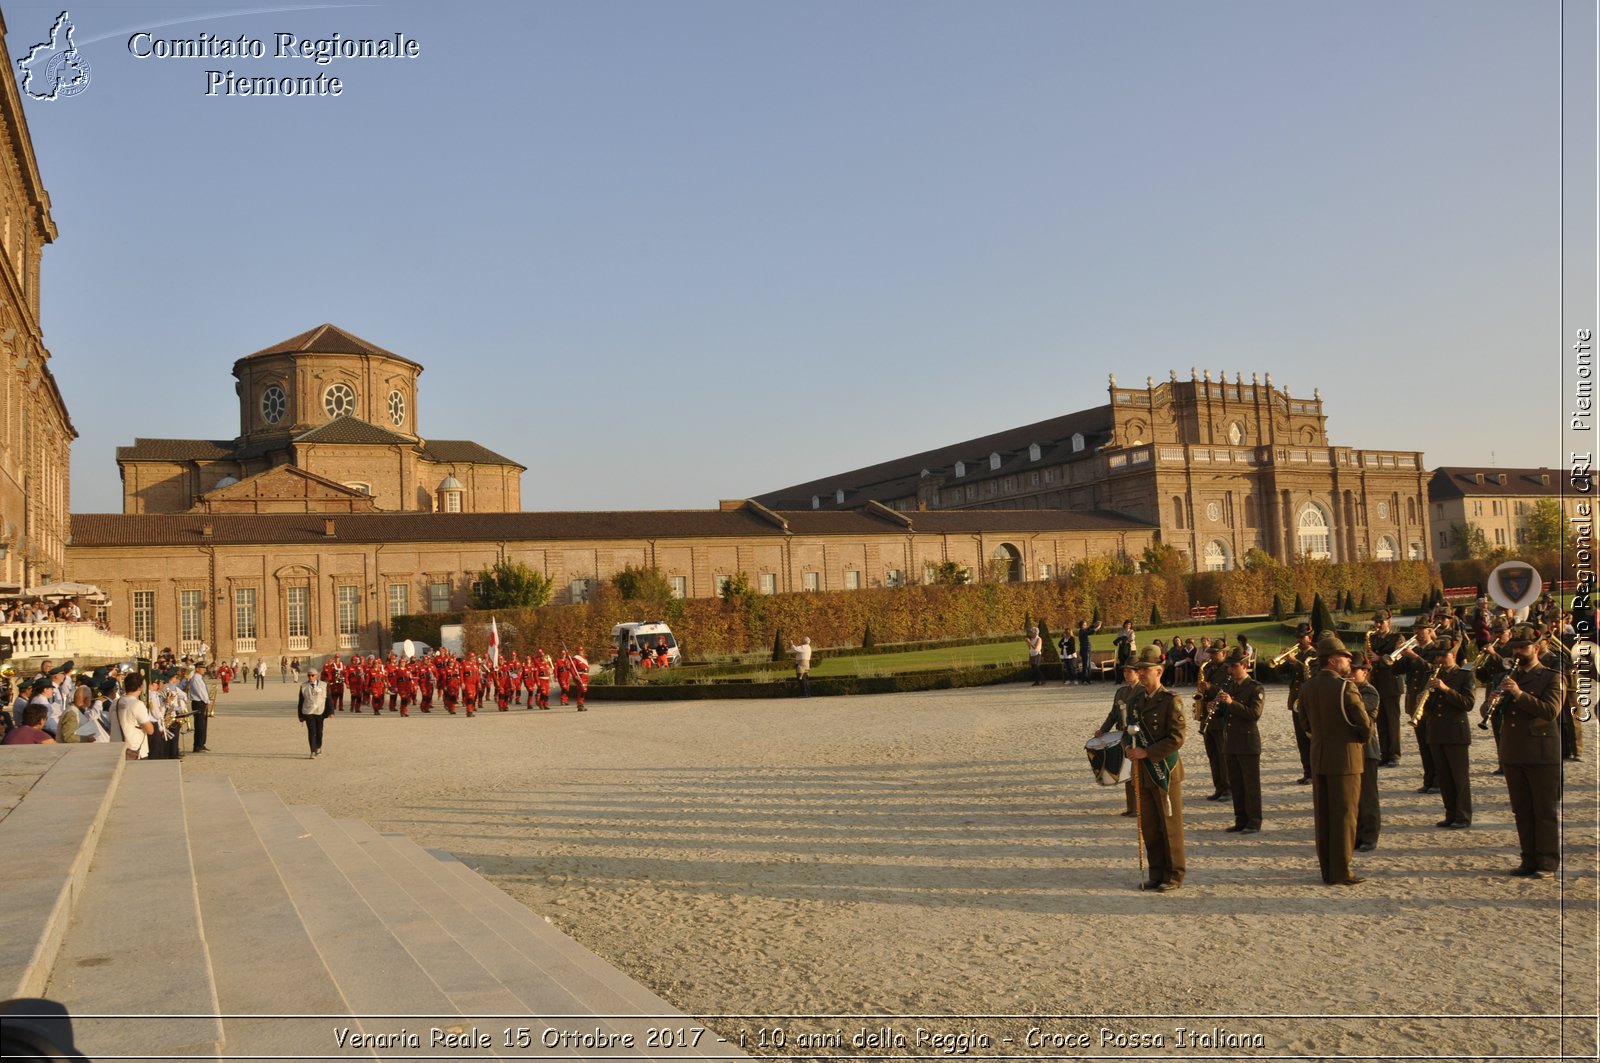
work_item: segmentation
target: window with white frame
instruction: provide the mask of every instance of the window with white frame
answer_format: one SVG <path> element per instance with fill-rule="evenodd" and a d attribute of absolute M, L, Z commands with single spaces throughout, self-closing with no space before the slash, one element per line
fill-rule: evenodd
<path fill-rule="evenodd" d="M 1041 562 L 1039 565 L 1039 576 L 1040 580 L 1048 580 L 1054 577 L 1054 567 L 1051 563 Z"/>
<path fill-rule="evenodd" d="M 848 569 L 844 573 L 844 588 L 848 590 L 856 590 L 860 588 L 860 573 L 858 570 Z"/>
<path fill-rule="evenodd" d="M 134 640 L 141 643 L 153 643 L 155 639 L 155 592 L 148 590 L 132 591 L 132 627 Z"/>
<path fill-rule="evenodd" d="M 235 618 L 234 631 L 235 639 L 255 640 L 258 636 L 257 591 L 252 587 L 235 588 L 234 595 Z"/>
<path fill-rule="evenodd" d="M 759 589 L 761 594 L 766 595 L 776 594 L 776 573 L 764 572 L 759 574 Z"/>
<path fill-rule="evenodd" d="M 720 598 L 724 596 L 732 578 L 731 574 L 715 574 L 713 582 L 716 596 Z"/>
<path fill-rule="evenodd" d="M 309 640 L 309 588 L 305 586 L 291 586 L 286 589 L 286 634 L 290 640 Z"/>
<path fill-rule="evenodd" d="M 388 587 L 388 615 L 391 620 L 399 616 L 409 613 L 409 585 L 404 583 L 390 583 Z"/>
<path fill-rule="evenodd" d="M 196 589 L 179 591 L 180 632 L 179 639 L 184 642 L 199 642 L 203 637 L 203 591 Z"/>
<path fill-rule="evenodd" d="M 360 619 L 360 587 L 347 584 L 338 586 L 336 590 L 336 609 L 337 631 L 341 648 L 345 649 L 354 648 L 358 636 Z"/>
<path fill-rule="evenodd" d="M 1301 510 L 1298 520 L 1297 548 L 1299 553 L 1313 559 L 1331 559 L 1331 536 L 1328 518 L 1325 512 L 1316 503 L 1307 503 Z"/>
<path fill-rule="evenodd" d="M 571 602 L 575 604 L 588 603 L 592 586 L 592 580 L 588 578 L 579 578 L 571 581 L 569 586 L 570 598 Z"/>
<path fill-rule="evenodd" d="M 676 575 L 669 577 L 669 582 L 671 589 L 671 594 L 674 599 L 685 599 L 687 596 L 687 580 L 686 576 Z"/>
<path fill-rule="evenodd" d="M 815 571 L 803 572 L 802 580 L 803 590 L 813 592 L 820 590 L 820 573 Z"/>
<path fill-rule="evenodd" d="M 1398 545 L 1394 538 L 1388 535 L 1383 535 L 1378 538 L 1374 551 L 1374 560 L 1385 562 L 1397 560 L 1399 556 Z"/>
<path fill-rule="evenodd" d="M 435 580 L 428 583 L 429 612 L 447 612 L 450 607 L 450 586 L 448 582 Z"/>
<path fill-rule="evenodd" d="M 885 585 L 892 588 L 902 586 L 904 581 L 904 574 L 902 570 L 898 569 L 887 569 L 885 580 Z"/>
<path fill-rule="evenodd" d="M 1206 571 L 1226 571 L 1231 569 L 1229 548 L 1225 542 L 1213 539 L 1207 544 L 1204 551 L 1204 558 Z"/>

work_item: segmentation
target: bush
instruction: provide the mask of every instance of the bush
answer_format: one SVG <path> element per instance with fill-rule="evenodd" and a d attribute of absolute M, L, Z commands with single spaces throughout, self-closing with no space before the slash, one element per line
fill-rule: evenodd
<path fill-rule="evenodd" d="M 1149 623 L 1151 627 L 1158 627 L 1162 626 L 1163 622 L 1158 605 L 1152 605 L 1150 615 Z"/>
<path fill-rule="evenodd" d="M 612 577 L 611 582 L 625 601 L 635 601 L 661 603 L 671 600 L 673 596 L 670 581 L 655 567 L 637 567 L 629 563 L 622 570 Z"/>
<path fill-rule="evenodd" d="M 775 633 L 772 647 L 770 660 L 775 663 L 782 663 L 788 660 L 789 652 L 783 637 L 782 630 L 778 629 Z"/>
<path fill-rule="evenodd" d="M 876 645 L 876 639 L 870 621 L 869 621 L 863 633 L 861 641 L 861 649 L 871 651 Z"/>
<path fill-rule="evenodd" d="M 1046 621 L 1040 620 L 1038 625 L 1040 637 L 1042 641 L 1042 661 L 1045 663 L 1060 662 L 1059 648 L 1055 644 L 1050 632 Z"/>
<path fill-rule="evenodd" d="M 536 608 L 549 602 L 552 592 L 552 581 L 548 576 L 520 561 L 505 559 L 479 570 L 475 578 L 472 598 L 473 608 L 481 610 Z"/>
<path fill-rule="evenodd" d="M 1297 616 L 1305 614 L 1306 610 L 1304 604 L 1301 594 L 1297 592 L 1294 600 L 1293 613 Z"/>
<path fill-rule="evenodd" d="M 1272 600 L 1272 607 L 1269 615 L 1272 619 L 1282 621 L 1285 617 L 1283 606 L 1281 594 L 1274 593 Z"/>
<path fill-rule="evenodd" d="M 446 624 L 457 624 L 462 622 L 462 613 L 422 613 L 396 616 L 391 622 L 391 641 L 398 643 L 408 639 L 424 642 L 438 649 L 441 641 L 441 627 Z"/>
<path fill-rule="evenodd" d="M 1326 633 L 1332 633 L 1335 629 L 1333 618 L 1322 597 L 1319 593 L 1315 598 L 1313 603 L 1310 620 L 1311 626 L 1318 637 Z"/>

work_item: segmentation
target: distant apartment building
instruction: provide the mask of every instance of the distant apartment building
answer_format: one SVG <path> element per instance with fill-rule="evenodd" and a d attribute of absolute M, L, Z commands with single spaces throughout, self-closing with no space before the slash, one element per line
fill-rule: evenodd
<path fill-rule="evenodd" d="M 1543 498 L 1553 499 L 1561 506 L 1564 519 L 1569 523 L 1577 514 L 1577 506 L 1589 496 L 1563 490 L 1565 477 L 1562 471 L 1544 468 L 1455 467 L 1437 467 L 1428 483 L 1428 497 L 1435 537 L 1433 545 L 1435 555 L 1447 559 L 1452 556 L 1451 527 L 1476 528 L 1483 532 L 1485 543 L 1490 549 L 1504 548 L 1513 550 L 1526 544 L 1528 536 L 1528 519 L 1536 503 Z"/>

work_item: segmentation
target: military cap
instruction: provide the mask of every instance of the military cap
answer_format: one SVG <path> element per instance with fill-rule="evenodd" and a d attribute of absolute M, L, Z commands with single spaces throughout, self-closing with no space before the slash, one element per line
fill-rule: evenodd
<path fill-rule="evenodd" d="M 1511 636 L 1506 646 L 1513 648 L 1529 645 L 1539 640 L 1542 636 L 1536 627 L 1530 624 L 1516 624 L 1511 631 Z"/>
<path fill-rule="evenodd" d="M 1358 669 L 1370 671 L 1372 668 L 1372 659 L 1363 652 L 1352 655 L 1350 668 L 1353 671 Z"/>
<path fill-rule="evenodd" d="M 1213 653 L 1227 653 L 1229 649 L 1225 641 L 1220 639 L 1211 644 L 1208 648 L 1208 652 Z"/>
<path fill-rule="evenodd" d="M 1503 633 L 1507 630 L 1507 623 L 1502 619 L 1496 619 L 1490 623 L 1490 630 L 1491 634 L 1496 635 Z"/>
<path fill-rule="evenodd" d="M 66 674 L 71 672 L 75 663 L 73 660 L 68 660 L 50 669 L 47 674 L 51 675 Z"/>
<path fill-rule="evenodd" d="M 1374 614 L 1372 623 L 1376 624 L 1389 620 L 1391 616 L 1385 611 L 1380 611 Z"/>
<path fill-rule="evenodd" d="M 1244 664 L 1248 665 L 1250 662 L 1250 656 L 1241 648 L 1234 648 L 1229 654 L 1226 660 L 1226 664 L 1230 666 L 1237 664 Z"/>
<path fill-rule="evenodd" d="M 29 688 L 35 694 L 51 689 L 53 685 L 47 676 L 35 677 Z"/>
<path fill-rule="evenodd" d="M 1313 634 L 1312 626 L 1308 623 L 1301 623 L 1296 626 L 1295 633 L 1297 638 L 1304 636 Z"/>
<path fill-rule="evenodd" d="M 1456 650 L 1458 646 L 1458 641 L 1454 636 L 1448 635 L 1441 635 L 1436 640 L 1432 648 L 1435 654 L 1441 654 L 1447 652 L 1452 652 Z"/>
<path fill-rule="evenodd" d="M 1413 624 L 1413 630 L 1420 630 L 1426 628 L 1435 628 L 1434 618 L 1430 615 L 1425 615 L 1418 618 Z"/>
<path fill-rule="evenodd" d="M 117 689 L 117 683 L 114 679 L 106 678 L 99 683 L 97 690 L 99 695 L 108 697 L 114 695 Z"/>
<path fill-rule="evenodd" d="M 1133 662 L 1134 666 L 1139 668 L 1158 667 L 1164 667 L 1166 663 L 1164 656 L 1157 647 L 1151 645 L 1143 648 Z"/>
<path fill-rule="evenodd" d="M 1336 656 L 1352 657 L 1351 652 L 1337 636 L 1329 634 L 1324 636 L 1316 643 L 1316 652 L 1319 658 L 1330 658 Z"/>

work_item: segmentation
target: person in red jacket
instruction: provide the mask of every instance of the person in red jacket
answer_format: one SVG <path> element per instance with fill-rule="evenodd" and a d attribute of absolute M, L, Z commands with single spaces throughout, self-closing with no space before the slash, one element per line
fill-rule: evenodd
<path fill-rule="evenodd" d="M 441 686 L 445 708 L 449 714 L 454 715 L 462 693 L 462 680 L 459 670 L 452 664 L 448 666 L 444 677 Z"/>
<path fill-rule="evenodd" d="M 473 717 L 481 694 L 481 677 L 475 659 L 469 657 L 462 669 L 462 696 L 468 717 Z"/>
<path fill-rule="evenodd" d="M 387 678 L 386 671 L 381 662 L 369 658 L 369 662 L 367 666 L 367 676 L 366 691 L 374 716 L 382 713 L 384 700 L 387 690 Z"/>
<path fill-rule="evenodd" d="M 398 681 L 398 698 L 399 710 L 402 717 L 409 717 L 409 708 L 416 703 L 417 691 L 417 682 L 415 673 L 411 665 L 407 664 L 399 666 Z"/>
<path fill-rule="evenodd" d="M 420 699 L 420 712 L 430 714 L 435 690 L 436 675 L 432 665 L 424 661 L 418 669 L 417 682 Z"/>
<path fill-rule="evenodd" d="M 566 706 L 569 702 L 569 688 L 571 681 L 571 665 L 569 652 L 564 649 L 554 663 L 555 681 L 560 690 L 560 703 Z"/>
<path fill-rule="evenodd" d="M 508 711 L 511 686 L 508 665 L 503 664 L 494 673 L 495 700 L 498 711 L 503 712 Z"/>
<path fill-rule="evenodd" d="M 577 711 L 586 711 L 585 701 L 589 678 L 589 663 L 584 653 L 584 648 L 580 645 L 570 659 L 573 688 L 576 694 L 577 704 Z"/>
<path fill-rule="evenodd" d="M 346 678 L 351 701 L 351 712 L 359 714 L 365 699 L 367 678 L 366 671 L 359 659 L 353 655 L 350 665 L 346 669 Z"/>
<path fill-rule="evenodd" d="M 540 648 L 536 655 L 536 698 L 539 709 L 548 710 L 551 684 L 554 670 L 551 658 Z"/>
<path fill-rule="evenodd" d="M 215 675 L 221 685 L 222 693 L 228 693 L 231 681 L 234 676 L 233 670 L 229 663 L 225 661 L 218 665 Z"/>
<path fill-rule="evenodd" d="M 342 711 L 345 691 L 345 680 L 343 663 L 338 655 L 333 655 L 325 664 L 322 670 L 322 678 L 327 687 L 326 714 Z"/>

